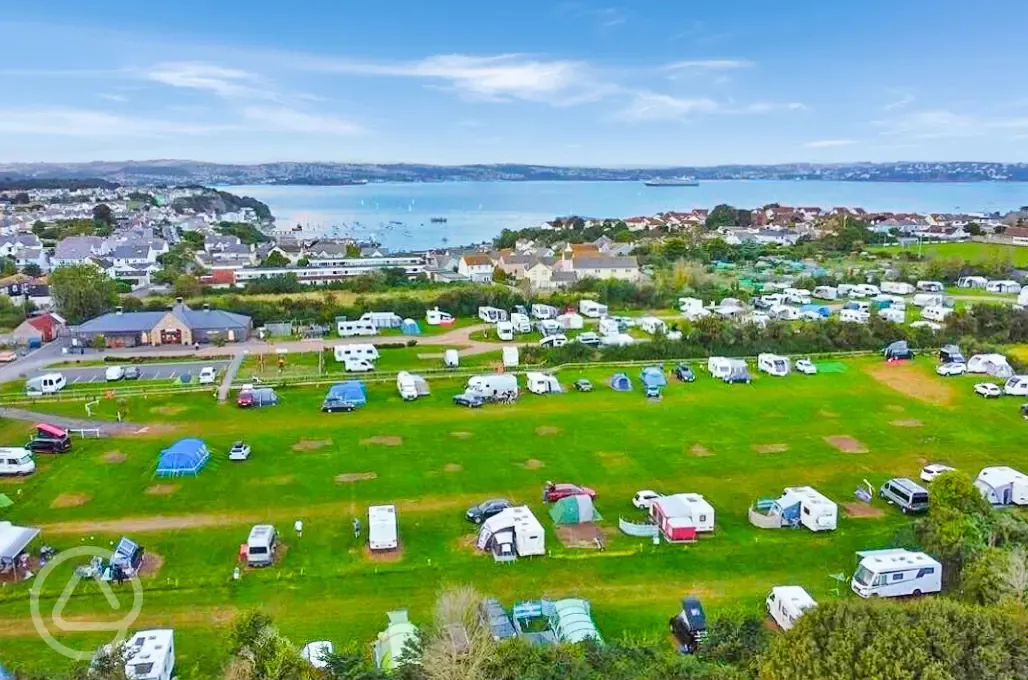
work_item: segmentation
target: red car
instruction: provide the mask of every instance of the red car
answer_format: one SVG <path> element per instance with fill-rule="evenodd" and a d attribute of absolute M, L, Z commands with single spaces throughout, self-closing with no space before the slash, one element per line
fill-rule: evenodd
<path fill-rule="evenodd" d="M 563 483 L 555 484 L 552 482 L 548 482 L 545 487 L 543 493 L 543 501 L 548 503 L 557 501 L 563 498 L 578 495 L 586 495 L 594 499 L 597 493 L 590 488 L 568 483 Z"/>

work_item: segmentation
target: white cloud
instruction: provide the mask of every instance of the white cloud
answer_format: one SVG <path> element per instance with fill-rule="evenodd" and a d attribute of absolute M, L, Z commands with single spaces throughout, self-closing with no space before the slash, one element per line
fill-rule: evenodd
<path fill-rule="evenodd" d="M 708 98 L 684 98 L 646 91 L 636 92 L 627 106 L 617 113 L 616 117 L 622 120 L 637 122 L 667 120 L 681 120 L 695 114 L 708 114 L 717 112 L 720 108 L 717 102 Z"/>
<path fill-rule="evenodd" d="M 888 111 L 900 109 L 906 107 L 915 101 L 915 97 L 908 93 L 903 93 L 895 100 L 883 106 L 883 110 Z"/>
<path fill-rule="evenodd" d="M 874 121 L 873 125 L 882 128 L 884 135 L 899 135 L 922 139 L 961 138 L 980 136 L 986 133 L 989 123 L 970 115 L 958 114 L 948 110 L 926 110 L 903 115 L 889 119 Z"/>
<path fill-rule="evenodd" d="M 771 102 L 761 101 L 749 104 L 737 109 L 732 110 L 733 113 L 752 114 L 757 114 L 772 113 L 786 111 L 799 111 L 808 109 L 805 104 L 798 102 Z"/>
<path fill-rule="evenodd" d="M 261 86 L 260 78 L 254 74 L 244 70 L 197 62 L 166 62 L 142 71 L 142 75 L 145 79 L 174 87 L 207 91 L 225 98 L 272 98 L 275 94 Z"/>
<path fill-rule="evenodd" d="M 753 62 L 743 59 L 708 59 L 706 60 L 688 60 L 671 63 L 663 66 L 661 70 L 666 71 L 697 71 L 701 72 L 735 70 L 747 68 L 754 66 Z"/>
<path fill-rule="evenodd" d="M 287 132 L 347 136 L 360 134 L 365 131 L 361 126 L 347 120 L 331 116 L 308 113 L 283 107 L 250 107 L 242 109 L 243 119 L 260 129 Z"/>
<path fill-rule="evenodd" d="M 802 145 L 807 148 L 829 148 L 849 146 L 858 143 L 854 140 L 848 139 L 827 139 L 808 142 Z"/>
<path fill-rule="evenodd" d="M 129 98 L 125 95 L 112 93 L 101 93 L 96 96 L 109 101 L 120 103 L 124 103 L 127 102 Z"/>
<path fill-rule="evenodd" d="M 101 111 L 61 108 L 39 109 L 0 109 L 0 134 L 49 135 L 66 137 L 99 138 L 143 137 L 175 134 L 186 135 L 206 134 L 231 130 L 232 126 L 201 123 L 186 123 L 153 119 L 133 118 Z"/>

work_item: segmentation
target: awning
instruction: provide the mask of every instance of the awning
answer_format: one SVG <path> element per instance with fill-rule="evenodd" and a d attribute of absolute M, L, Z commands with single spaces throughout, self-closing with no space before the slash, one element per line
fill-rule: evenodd
<path fill-rule="evenodd" d="M 8 522 L 0 522 L 0 559 L 12 560 L 22 553 L 27 545 L 40 533 L 40 529 L 16 526 Z"/>
<path fill-rule="evenodd" d="M 43 433 L 48 434 L 54 437 L 61 438 L 67 436 L 67 432 L 64 430 L 56 426 L 44 423 L 40 423 L 35 426 L 37 430 Z"/>

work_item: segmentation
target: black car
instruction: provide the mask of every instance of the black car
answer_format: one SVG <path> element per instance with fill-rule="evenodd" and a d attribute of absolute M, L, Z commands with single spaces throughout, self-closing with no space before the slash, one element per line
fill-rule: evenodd
<path fill-rule="evenodd" d="M 887 361 L 904 360 L 909 360 L 914 358 L 915 354 L 906 341 L 896 341 L 887 346 L 883 352 L 884 357 Z"/>
<path fill-rule="evenodd" d="M 26 448 L 35 453 L 63 453 L 69 451 L 72 447 L 71 439 L 67 435 L 63 437 L 53 437 L 36 435 L 26 444 Z"/>
<path fill-rule="evenodd" d="M 462 393 L 453 397 L 454 404 L 470 408 L 477 408 L 483 406 L 485 402 L 483 398 L 472 393 Z"/>
<path fill-rule="evenodd" d="M 481 524 L 488 519 L 513 506 L 513 505 L 508 499 L 490 499 L 468 509 L 466 513 L 466 519 L 471 522 L 477 524 Z"/>
<path fill-rule="evenodd" d="M 680 650 L 684 653 L 694 653 L 699 645 L 707 636 L 707 625 L 704 611 L 700 602 L 697 598 L 689 596 L 682 600 L 682 609 L 678 614 L 670 619 L 669 624 L 670 631 L 680 646 Z"/>
<path fill-rule="evenodd" d="M 321 411 L 326 413 L 343 412 L 351 412 L 356 410 L 357 406 L 354 402 L 342 399 L 328 399 L 322 404 Z"/>
<path fill-rule="evenodd" d="M 140 379 L 141 375 L 140 369 L 135 366 L 130 366 L 125 368 L 123 376 L 123 380 L 136 380 Z"/>
<path fill-rule="evenodd" d="M 677 379 L 683 382 L 693 382 L 697 378 L 694 372 L 688 365 L 678 364 L 674 370 L 674 374 Z"/>

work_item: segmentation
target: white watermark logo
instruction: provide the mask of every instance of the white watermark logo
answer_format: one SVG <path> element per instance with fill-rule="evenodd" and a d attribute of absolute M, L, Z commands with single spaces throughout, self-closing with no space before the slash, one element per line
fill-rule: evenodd
<path fill-rule="evenodd" d="M 60 654 L 77 661 L 87 661 L 92 659 L 96 648 L 86 651 L 73 649 L 55 639 L 48 622 L 59 632 L 112 632 L 114 636 L 110 644 L 117 648 L 128 637 L 128 630 L 140 613 L 143 602 L 143 588 L 137 576 L 127 580 L 132 592 L 132 603 L 123 617 L 115 621 L 92 621 L 81 619 L 70 621 L 63 617 L 65 606 L 83 577 L 76 571 L 69 580 L 46 618 L 40 611 L 40 596 L 44 583 L 58 566 L 70 560 L 81 558 L 99 558 L 106 561 L 114 555 L 110 550 L 93 546 L 80 546 L 63 552 L 45 565 L 37 575 L 30 593 L 30 608 L 32 620 L 37 632 L 50 647 Z M 98 579 L 97 583 L 112 610 L 116 612 L 126 610 L 108 583 Z"/>

